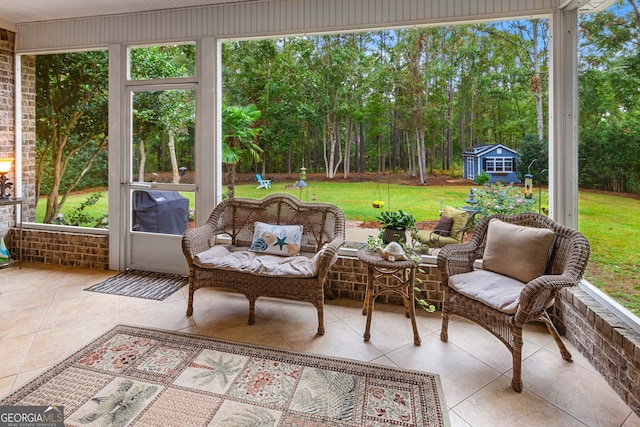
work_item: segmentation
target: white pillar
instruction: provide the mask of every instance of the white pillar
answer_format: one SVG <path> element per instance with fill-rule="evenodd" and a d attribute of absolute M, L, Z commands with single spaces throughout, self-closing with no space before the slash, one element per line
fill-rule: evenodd
<path fill-rule="evenodd" d="M 126 170 L 123 166 L 123 138 L 125 141 L 125 128 L 126 104 L 123 96 L 124 82 L 126 74 L 126 48 L 118 44 L 109 45 L 108 76 L 109 105 L 108 110 L 108 133 L 109 137 L 108 156 L 109 169 L 108 174 L 108 193 L 109 241 L 109 270 L 123 270 L 125 266 L 125 251 L 122 246 L 125 232 L 123 227 L 126 222 L 121 207 L 124 202 L 125 191 L 121 184 L 125 179 Z"/>
<path fill-rule="evenodd" d="M 551 18 L 550 76 L 549 101 L 550 106 L 549 141 L 549 161 L 550 217 L 568 227 L 577 228 L 578 220 L 578 129 L 577 125 L 578 115 L 578 11 L 576 6 L 570 9 L 558 9 Z"/>
<path fill-rule="evenodd" d="M 220 112 L 222 87 L 221 68 L 221 50 L 217 40 L 211 36 L 203 39 L 198 46 L 199 56 L 199 83 L 196 128 L 196 151 L 195 155 L 197 188 L 196 199 L 196 224 L 201 225 L 205 223 L 216 204 L 222 200 L 221 129 L 221 116 Z"/>

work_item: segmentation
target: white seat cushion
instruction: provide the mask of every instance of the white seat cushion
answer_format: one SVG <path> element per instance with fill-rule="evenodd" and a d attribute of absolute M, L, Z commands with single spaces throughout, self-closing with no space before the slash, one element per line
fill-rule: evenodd
<path fill-rule="evenodd" d="M 521 291 L 526 284 L 510 277 L 486 270 L 476 270 L 471 272 L 453 275 L 449 277 L 449 283 L 451 288 L 466 296 L 507 314 L 515 314 L 518 306 Z"/>
<path fill-rule="evenodd" d="M 209 249 L 196 255 L 194 259 L 194 264 L 202 268 L 206 268 L 244 272 L 260 276 L 297 277 L 314 277 L 318 275 L 318 265 L 321 252 L 311 253 L 300 252 L 298 256 L 285 257 L 274 255 L 262 254 L 250 251 L 246 248 L 236 248 L 232 246 L 214 245 Z"/>

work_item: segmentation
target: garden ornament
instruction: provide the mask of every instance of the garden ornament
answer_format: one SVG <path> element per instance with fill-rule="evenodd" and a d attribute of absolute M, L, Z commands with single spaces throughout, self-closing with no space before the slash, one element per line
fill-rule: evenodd
<path fill-rule="evenodd" d="M 391 242 L 384 248 L 378 245 L 375 249 L 375 252 L 381 257 L 387 260 L 392 262 L 397 260 L 402 261 L 409 259 L 401 245 L 397 242 Z"/>

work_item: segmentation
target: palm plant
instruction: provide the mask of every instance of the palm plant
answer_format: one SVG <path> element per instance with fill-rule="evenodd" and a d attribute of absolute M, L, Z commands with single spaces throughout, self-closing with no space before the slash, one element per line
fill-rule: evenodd
<path fill-rule="evenodd" d="M 259 127 L 254 127 L 255 122 L 260 118 L 261 112 L 252 104 L 245 106 L 222 106 L 222 163 L 228 165 L 228 181 L 229 197 L 233 199 L 235 191 L 235 165 L 242 159 L 250 158 L 259 162 L 263 149 L 257 144 L 256 139 L 262 129 Z"/>

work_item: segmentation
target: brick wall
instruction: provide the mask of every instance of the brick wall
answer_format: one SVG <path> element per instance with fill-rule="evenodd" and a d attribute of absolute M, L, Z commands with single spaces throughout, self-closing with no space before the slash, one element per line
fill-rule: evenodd
<path fill-rule="evenodd" d="M 569 290 L 565 290 L 554 308 L 558 324 L 565 330 L 567 337 L 604 377 L 610 385 L 636 414 L 640 416 L 640 334 L 628 326 L 583 290 L 576 288 Z"/>
<path fill-rule="evenodd" d="M 366 287 L 367 277 L 367 267 L 354 257 L 340 257 L 329 273 L 329 279 L 330 287 L 333 291 L 336 297 L 352 299 L 363 301 Z M 421 289 L 420 293 L 416 295 L 434 305 L 440 310 L 443 296 L 442 289 L 440 285 L 440 276 L 435 266 L 421 266 L 418 270 L 416 274 L 417 281 L 416 286 Z M 402 298 L 398 295 L 389 294 L 387 295 L 382 295 L 375 301 L 385 303 L 402 304 Z"/>
<path fill-rule="evenodd" d="M 15 127 L 15 119 L 14 115 L 15 109 L 15 68 L 14 64 L 15 52 L 15 33 L 0 28 L 0 157 L 5 158 L 10 158 L 15 157 L 14 143 Z M 5 237 L 14 220 L 14 210 L 13 206 L 0 207 L 0 237 Z M 14 173 L 13 170 L 6 176 L 13 182 L 14 180 Z M 13 195 L 13 188 L 8 193 Z"/>
<path fill-rule="evenodd" d="M 107 270 L 109 266 L 109 246 L 108 235 L 101 235 L 29 229 L 24 229 L 23 233 L 22 250 L 22 261 L 86 268 L 92 269 Z M 19 248 L 18 243 L 19 230 L 13 227 L 7 240 L 9 250 L 13 258 L 17 258 Z"/>

